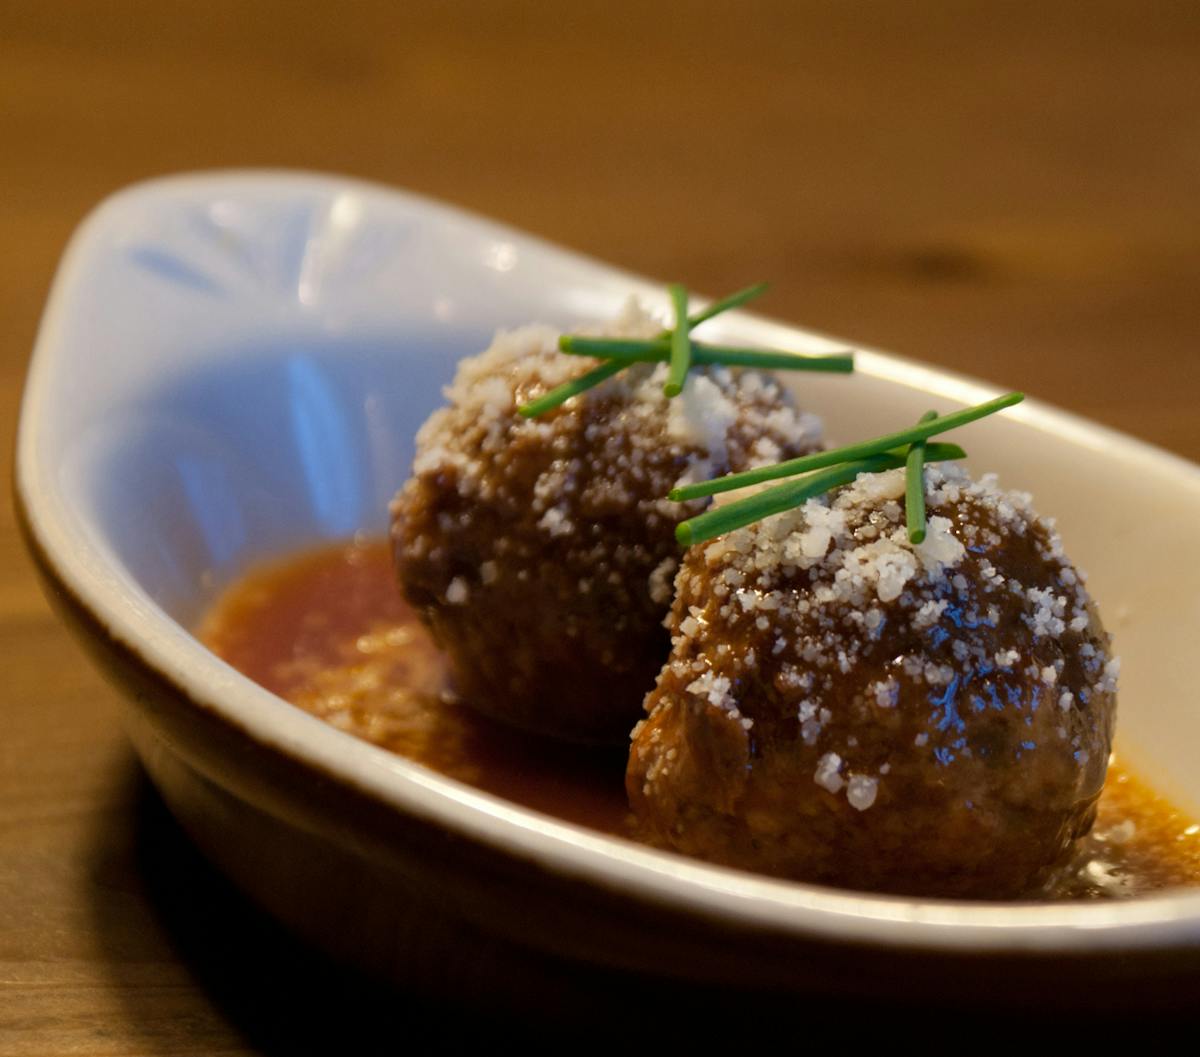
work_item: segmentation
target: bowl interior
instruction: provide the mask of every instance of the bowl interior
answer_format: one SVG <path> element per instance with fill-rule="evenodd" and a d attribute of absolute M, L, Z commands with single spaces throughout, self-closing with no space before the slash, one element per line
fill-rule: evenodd
<path fill-rule="evenodd" d="M 18 482 L 36 533 L 79 592 L 124 629 L 190 628 L 218 589 L 251 563 L 316 542 L 385 531 L 387 501 L 407 475 L 416 428 L 436 405 L 459 357 L 482 349 L 494 328 L 536 319 L 562 325 L 605 318 L 632 292 L 664 306 L 656 287 L 513 232 L 412 197 L 341 181 L 271 175 L 167 180 L 113 198 L 83 227 L 62 267 L 36 353 L 21 423 Z M 1190 464 L 1033 402 L 964 432 L 974 472 L 996 471 L 1004 484 L 1033 491 L 1040 510 L 1058 518 L 1070 555 L 1085 569 L 1123 660 L 1118 743 L 1135 768 L 1187 810 L 1200 812 L 1200 709 L 1195 708 L 1187 658 L 1200 632 L 1200 565 L 1191 560 L 1193 526 L 1200 521 L 1200 473 Z M 851 439 L 911 422 L 930 405 L 943 410 L 992 395 L 996 389 L 867 350 L 854 377 L 808 377 L 793 381 L 800 399 L 825 417 L 832 438 Z M 815 351 L 844 346 L 823 337 L 740 314 L 713 324 L 714 336 Z"/>
<path fill-rule="evenodd" d="M 456 357 L 473 336 L 433 333 L 394 340 L 362 338 L 337 343 L 302 338 L 214 350 L 214 362 L 148 389 L 110 419 L 97 423 L 64 451 L 61 482 L 85 521 L 122 569 L 167 615 L 185 626 L 193 625 L 214 592 L 250 564 L 322 541 L 385 533 L 387 503 L 413 457 L 413 426 L 439 399 Z"/>

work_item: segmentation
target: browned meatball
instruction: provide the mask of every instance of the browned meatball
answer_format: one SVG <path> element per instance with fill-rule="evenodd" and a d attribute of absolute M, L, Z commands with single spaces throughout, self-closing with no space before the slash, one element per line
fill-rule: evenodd
<path fill-rule="evenodd" d="M 664 498 L 673 485 L 812 450 L 818 446 L 819 425 L 813 416 L 800 413 L 770 375 L 720 368 L 692 370 L 683 394 L 669 402 L 662 394 L 666 365 L 639 365 L 535 420 L 521 418 L 515 408 L 597 364 L 557 352 L 557 331 L 533 325 L 499 336 L 485 353 L 463 361 L 443 407 L 419 431 L 414 473 L 392 506 L 394 553 L 400 586 L 450 657 L 458 689 L 472 706 L 524 729 L 575 740 L 623 742 L 671 647 L 662 623 L 668 611 L 679 552 L 672 533 L 679 507 Z M 662 326 L 632 306 L 609 332 L 642 337 L 655 336 Z"/>
<path fill-rule="evenodd" d="M 1000 491 L 991 476 L 974 483 L 959 467 L 927 468 L 929 532 L 924 544 L 912 546 L 904 529 L 903 470 L 865 476 L 835 494 L 688 551 L 669 620 L 674 650 L 645 706 L 649 715 L 634 732 L 626 789 L 649 838 L 687 854 L 766 873 L 853 888 L 932 896 L 1003 898 L 1031 894 L 1092 823 L 1107 764 L 1115 715 L 1116 662 L 1079 573 L 1067 560 L 1051 523 L 1036 517 L 1026 495 Z"/>

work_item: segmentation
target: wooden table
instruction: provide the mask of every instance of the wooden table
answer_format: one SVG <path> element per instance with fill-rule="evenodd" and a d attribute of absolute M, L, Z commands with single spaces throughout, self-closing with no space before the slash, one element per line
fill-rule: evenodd
<path fill-rule="evenodd" d="M 437 195 L 638 271 L 716 293 L 764 276 L 776 282 L 766 310 L 780 317 L 985 376 L 1200 459 L 1200 10 L 1193 4 L 745 4 L 493 3 L 320 5 L 209 0 L 203 4 L 10 0 L 0 6 L 0 415 L 11 437 L 25 365 L 54 265 L 72 228 L 98 199 L 127 182 L 167 171 L 224 166 L 294 166 L 345 172 Z M 0 758 L 0 1054 L 153 1054 L 341 1051 L 343 1024 L 358 1023 L 354 1053 L 403 1042 L 414 1021 L 462 1026 L 473 1004 L 451 995 L 432 1001 L 373 990 L 303 950 L 242 902 L 190 849 L 149 789 L 118 726 L 116 703 L 43 605 L 7 508 L 0 512 L 0 627 L 4 669 Z"/>

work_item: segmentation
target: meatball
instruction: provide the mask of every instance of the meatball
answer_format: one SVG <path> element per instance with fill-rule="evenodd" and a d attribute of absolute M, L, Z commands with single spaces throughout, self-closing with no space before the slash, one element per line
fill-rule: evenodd
<path fill-rule="evenodd" d="M 1028 495 L 999 490 L 992 475 L 973 482 L 958 466 L 936 465 L 926 468 L 928 534 L 922 545 L 911 545 L 905 529 L 904 470 L 861 476 L 850 487 L 690 550 L 679 573 L 669 624 L 674 646 L 633 736 L 626 789 L 645 836 L 657 844 L 720 863 L 816 883 L 923 896 L 1010 898 L 1033 893 L 1092 824 L 1111 749 L 1117 666 L 1080 572 L 1069 563 L 1052 523 L 1034 514 Z"/>
<path fill-rule="evenodd" d="M 800 454 L 819 447 L 819 422 L 798 410 L 771 375 L 719 367 L 692 369 L 682 395 L 668 401 L 662 393 L 667 365 L 639 364 L 540 417 L 525 420 L 516 407 L 596 366 L 557 351 L 557 330 L 531 326 L 499 334 L 487 352 L 461 362 L 445 408 L 436 411 L 418 433 L 413 475 L 392 503 L 394 557 L 400 587 L 448 655 L 459 694 L 474 708 L 527 730 L 572 740 L 623 743 L 671 647 L 664 626 L 680 552 L 672 534 L 680 507 L 664 498 L 674 485 Z M 606 333 L 632 337 L 654 337 L 662 326 L 632 304 Z"/>

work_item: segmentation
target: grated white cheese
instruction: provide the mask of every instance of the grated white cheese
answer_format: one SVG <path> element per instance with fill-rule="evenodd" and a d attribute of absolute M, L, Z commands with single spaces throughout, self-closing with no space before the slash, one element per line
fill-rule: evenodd
<path fill-rule="evenodd" d="M 837 753 L 827 752 L 819 759 L 814 774 L 814 780 L 817 784 L 831 793 L 836 794 L 843 788 L 844 782 L 839 773 L 842 763 L 841 757 Z"/>
<path fill-rule="evenodd" d="M 864 811 L 868 809 L 875 803 L 879 782 L 878 778 L 861 774 L 850 774 L 847 786 L 847 799 L 852 807 L 859 811 Z"/>

